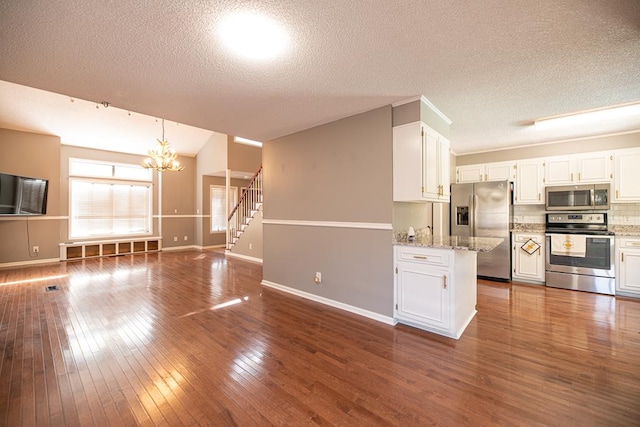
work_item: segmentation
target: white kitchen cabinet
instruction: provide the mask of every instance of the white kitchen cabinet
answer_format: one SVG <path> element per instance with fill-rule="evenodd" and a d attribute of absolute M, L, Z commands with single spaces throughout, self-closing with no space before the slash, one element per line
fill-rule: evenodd
<path fill-rule="evenodd" d="M 513 233 L 512 240 L 512 254 L 513 270 L 512 279 L 516 281 L 521 281 L 537 283 L 544 283 L 545 279 L 545 237 L 543 234 L 529 233 L 519 233 Z"/>
<path fill-rule="evenodd" d="M 602 183 L 611 182 L 612 178 L 613 156 L 611 152 L 593 152 L 567 156 L 556 156 L 545 159 L 544 165 L 546 185 L 567 185 L 583 183 Z"/>
<path fill-rule="evenodd" d="M 483 181 L 485 173 L 485 164 L 476 164 L 474 165 L 468 165 L 456 167 L 456 183 L 468 183 L 479 182 Z"/>
<path fill-rule="evenodd" d="M 394 201 L 427 201 L 450 202 L 450 144 L 448 140 L 422 122 L 415 122 L 393 128 L 393 175 Z"/>
<path fill-rule="evenodd" d="M 456 167 L 456 182 L 459 183 L 490 181 L 514 180 L 514 169 L 515 162 L 492 162 L 492 163 L 468 165 Z"/>
<path fill-rule="evenodd" d="M 458 339 L 476 313 L 477 285 L 476 277 L 477 269 L 477 254 L 472 251 L 405 246 L 398 245 L 395 249 L 395 307 L 394 314 L 396 321 L 452 338 Z"/>
<path fill-rule="evenodd" d="M 574 183 L 574 178 L 576 167 L 576 158 L 573 156 L 559 156 L 551 158 L 547 158 L 544 163 L 545 178 L 544 180 L 546 185 L 561 185 Z"/>
<path fill-rule="evenodd" d="M 515 162 L 494 162 L 492 163 L 487 163 L 485 166 L 485 181 L 499 181 L 508 180 L 513 181 L 515 177 L 514 173 L 515 169 Z"/>
<path fill-rule="evenodd" d="M 598 183 L 611 182 L 613 178 L 612 172 L 613 166 L 613 161 L 614 157 L 612 152 L 598 152 L 594 153 L 587 153 L 579 154 L 577 158 L 577 183 Z"/>
<path fill-rule="evenodd" d="M 545 204 L 544 191 L 544 183 L 543 179 L 544 175 L 543 159 L 529 159 L 516 162 L 515 197 L 514 204 Z"/>
<path fill-rule="evenodd" d="M 616 268 L 617 272 L 616 285 L 616 295 L 620 295 L 640 297 L 640 237 L 635 238 L 631 237 L 617 238 L 616 247 Z"/>
<path fill-rule="evenodd" d="M 620 203 L 628 202 L 635 203 L 640 202 L 640 149 L 634 149 L 632 150 L 621 150 L 615 153 L 614 184 L 614 194 L 613 201 Z"/>

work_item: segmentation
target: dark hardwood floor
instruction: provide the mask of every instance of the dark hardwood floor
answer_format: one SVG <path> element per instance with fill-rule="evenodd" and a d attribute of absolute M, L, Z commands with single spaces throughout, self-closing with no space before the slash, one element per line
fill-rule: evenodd
<path fill-rule="evenodd" d="M 640 301 L 536 286 L 479 282 L 478 313 L 459 342 L 401 325 L 393 327 L 260 286 L 262 267 L 241 260 L 227 259 L 219 252 L 184 251 L 108 258 L 0 271 L 0 343 L 3 353 L 0 369 L 0 425 L 171 425 L 398 425 L 616 426 L 640 425 Z M 59 291 L 44 292 L 49 285 L 58 285 Z"/>

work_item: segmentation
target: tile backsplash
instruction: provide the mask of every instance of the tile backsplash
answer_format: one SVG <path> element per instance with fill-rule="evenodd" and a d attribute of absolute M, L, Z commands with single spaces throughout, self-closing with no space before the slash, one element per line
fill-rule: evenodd
<path fill-rule="evenodd" d="M 613 204 L 611 210 L 608 211 L 608 222 L 612 225 L 633 225 L 640 226 L 640 203 L 625 203 L 623 204 Z"/>
<path fill-rule="evenodd" d="M 608 212 L 608 223 L 611 225 L 633 225 L 640 226 L 640 203 L 625 203 L 623 204 L 612 204 L 611 208 Z M 513 223 L 545 224 L 545 205 L 513 205 Z"/>

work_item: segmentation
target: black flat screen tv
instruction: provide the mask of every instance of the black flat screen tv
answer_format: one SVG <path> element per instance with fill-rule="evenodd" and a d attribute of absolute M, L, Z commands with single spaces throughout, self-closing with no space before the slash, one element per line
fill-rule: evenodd
<path fill-rule="evenodd" d="M 46 215 L 48 187 L 48 180 L 44 179 L 27 177 L 3 173 L 0 173 L 0 215 L 4 216 L 15 215 Z"/>

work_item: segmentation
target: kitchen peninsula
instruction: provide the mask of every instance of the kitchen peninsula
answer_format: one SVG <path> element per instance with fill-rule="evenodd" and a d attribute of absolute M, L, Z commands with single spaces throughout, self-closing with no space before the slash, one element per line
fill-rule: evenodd
<path fill-rule="evenodd" d="M 474 237 L 464 238 L 453 236 L 434 236 L 419 232 L 415 239 L 409 240 L 405 234 L 398 234 L 394 240 L 395 289 L 394 314 L 395 321 L 452 338 L 459 338 L 476 313 L 477 289 L 477 252 L 490 251 L 500 244 L 503 239 Z"/>

